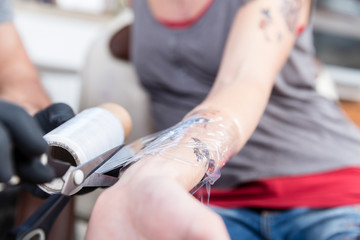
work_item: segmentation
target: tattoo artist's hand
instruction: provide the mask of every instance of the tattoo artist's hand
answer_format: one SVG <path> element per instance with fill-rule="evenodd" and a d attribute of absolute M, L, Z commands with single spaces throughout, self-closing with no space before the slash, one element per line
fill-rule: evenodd
<path fill-rule="evenodd" d="M 135 174 L 133 178 L 128 181 L 122 178 L 113 186 L 102 193 L 97 201 L 91 216 L 86 239 L 113 239 L 136 240 L 140 239 L 153 240 L 182 240 L 186 239 L 197 240 L 225 240 L 230 239 L 227 232 L 221 217 L 216 214 L 203 205 L 190 195 L 182 186 L 172 179 L 161 177 L 157 177 L 153 174 L 144 178 Z"/>
<path fill-rule="evenodd" d="M 70 107 L 64 104 L 55 104 L 36 114 L 35 119 L 31 116 L 20 106 L 3 101 L 0 101 L 0 182 L 8 183 L 11 178 L 15 175 L 19 176 L 22 182 L 37 184 L 51 181 L 55 176 L 53 169 L 50 166 L 42 164 L 40 160 L 42 154 L 47 152 L 48 146 L 43 137 L 43 133 L 49 131 L 75 115 Z"/>

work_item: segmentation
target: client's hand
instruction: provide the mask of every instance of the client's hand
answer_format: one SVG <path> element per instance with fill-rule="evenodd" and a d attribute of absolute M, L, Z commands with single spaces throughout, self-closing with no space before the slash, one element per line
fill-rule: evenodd
<path fill-rule="evenodd" d="M 165 177 L 157 177 L 154 173 L 142 178 L 136 170 L 128 173 L 135 174 L 131 177 L 125 176 L 115 185 L 104 192 L 97 201 L 91 217 L 87 233 L 87 239 L 113 239 L 136 240 L 140 239 L 155 240 L 167 240 L 188 239 L 195 240 L 199 239 L 214 240 L 223 240 L 230 239 L 227 232 L 221 217 L 216 214 L 199 202 L 193 197 L 177 182 L 173 179 Z"/>

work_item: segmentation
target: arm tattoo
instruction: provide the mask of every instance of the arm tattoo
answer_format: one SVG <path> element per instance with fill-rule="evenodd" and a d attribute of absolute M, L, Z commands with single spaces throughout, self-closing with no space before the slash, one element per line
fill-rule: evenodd
<path fill-rule="evenodd" d="M 270 39 L 268 31 L 269 25 L 271 24 L 272 20 L 269 9 L 263 9 L 261 12 L 262 17 L 260 22 L 259 25 L 260 29 L 262 29 L 264 33 L 266 41 L 270 41 Z"/>
<path fill-rule="evenodd" d="M 208 150 L 206 145 L 197 138 L 191 138 L 193 139 L 195 143 L 195 147 L 193 149 L 195 156 L 196 154 L 197 160 L 199 162 L 205 159 L 209 160 L 210 158 L 209 150 Z"/>
<path fill-rule="evenodd" d="M 299 12 L 301 7 L 301 0 L 283 0 L 281 8 L 281 11 L 285 20 L 287 26 L 289 31 L 292 33 L 295 33 L 296 28 L 299 16 Z"/>
<path fill-rule="evenodd" d="M 195 142 L 195 147 L 193 148 L 194 154 L 195 154 L 197 158 L 197 162 L 200 162 L 204 160 L 205 158 L 208 162 L 208 166 L 207 173 L 214 173 L 215 169 L 215 162 L 214 160 L 210 158 L 210 155 L 209 150 L 208 150 L 206 145 L 197 138 L 192 138 Z"/>

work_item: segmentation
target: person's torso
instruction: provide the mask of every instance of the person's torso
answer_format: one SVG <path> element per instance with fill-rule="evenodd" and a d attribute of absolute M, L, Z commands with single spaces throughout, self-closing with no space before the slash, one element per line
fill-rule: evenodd
<path fill-rule="evenodd" d="M 298 175 L 325 171 L 350 166 L 360 166 L 360 133 L 358 129 L 347 121 L 336 104 L 321 97 L 315 90 L 315 78 L 316 73 L 313 59 L 312 28 L 310 24 L 297 40 L 288 60 L 277 77 L 268 105 L 258 127 L 248 142 L 238 155 L 234 156 L 222 170 L 222 176 L 215 186 L 230 188 L 235 187 L 244 182 L 276 176 Z M 217 73 L 228 34 L 233 20 L 239 8 L 246 4 L 247 0 L 215 0 L 203 15 L 195 22 L 186 27 L 180 27 L 173 28 L 159 22 L 152 15 L 146 0 L 134 0 L 135 21 L 132 30 L 132 58 L 141 81 L 151 96 L 153 114 L 158 130 L 169 127 L 180 121 L 185 114 L 201 102 L 211 89 Z"/>

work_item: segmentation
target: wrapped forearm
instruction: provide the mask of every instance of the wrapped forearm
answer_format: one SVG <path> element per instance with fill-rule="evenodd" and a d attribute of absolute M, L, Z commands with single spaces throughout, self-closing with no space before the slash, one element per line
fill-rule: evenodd
<path fill-rule="evenodd" d="M 172 127 L 150 136 L 144 138 L 140 141 L 144 144 L 139 151 L 129 162 L 132 162 L 140 160 L 147 161 L 150 159 L 151 161 L 159 159 L 167 161 L 172 161 L 189 166 L 193 170 L 190 174 L 185 173 L 180 175 L 184 177 L 192 178 L 197 181 L 192 183 L 193 187 L 202 179 L 207 182 L 214 183 L 220 176 L 220 168 L 238 151 L 239 133 L 237 125 L 235 121 L 219 111 L 207 109 L 202 109 L 194 111 L 187 115 L 184 120 Z M 194 171 L 197 176 L 193 177 Z"/>

